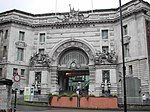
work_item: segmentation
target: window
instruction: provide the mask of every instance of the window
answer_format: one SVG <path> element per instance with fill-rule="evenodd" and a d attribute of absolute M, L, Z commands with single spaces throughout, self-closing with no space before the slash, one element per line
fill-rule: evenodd
<path fill-rule="evenodd" d="M 38 41 L 42 42 L 45 42 L 45 33 L 40 33 L 40 40 Z"/>
<path fill-rule="evenodd" d="M 39 53 L 42 54 L 44 54 L 44 49 L 39 49 Z"/>
<path fill-rule="evenodd" d="M 108 39 L 108 30 L 102 30 L 102 39 Z"/>
<path fill-rule="evenodd" d="M 40 85 L 41 83 L 41 72 L 36 72 L 35 75 L 35 84 Z"/>
<path fill-rule="evenodd" d="M 0 68 L 0 77 L 2 77 L 2 68 Z"/>
<path fill-rule="evenodd" d="M 6 57 L 7 55 L 7 46 L 4 46 L 3 49 L 3 57 Z"/>
<path fill-rule="evenodd" d="M 1 40 L 3 36 L 3 31 L 1 29 L 0 31 L 0 36 Z"/>
<path fill-rule="evenodd" d="M 127 25 L 124 25 L 123 28 L 123 35 L 127 35 L 128 31 L 127 33 Z"/>
<path fill-rule="evenodd" d="M 129 75 L 132 75 L 133 74 L 133 70 L 132 65 L 129 65 Z"/>
<path fill-rule="evenodd" d="M 110 71 L 108 70 L 102 70 L 102 80 L 105 84 L 105 80 L 107 83 L 110 82 Z"/>
<path fill-rule="evenodd" d="M 24 49 L 22 48 L 18 48 L 17 55 L 17 60 L 19 61 L 23 61 L 24 51 Z"/>
<path fill-rule="evenodd" d="M 21 69 L 21 76 L 25 76 L 25 69 Z"/>
<path fill-rule="evenodd" d="M 109 49 L 109 47 L 107 46 L 102 46 L 102 52 L 104 53 L 108 53 Z"/>
<path fill-rule="evenodd" d="M 6 30 L 5 33 L 5 39 L 7 39 L 8 35 L 8 30 Z"/>
<path fill-rule="evenodd" d="M 124 44 L 124 56 L 127 57 L 129 56 L 129 43 L 125 43 L 127 44 Z"/>
<path fill-rule="evenodd" d="M 25 33 L 26 32 L 19 31 L 19 39 L 20 41 L 24 41 Z"/>
<path fill-rule="evenodd" d="M 67 65 L 72 63 L 73 62 L 80 64 L 86 64 L 84 65 L 88 64 L 88 56 L 87 58 L 86 53 L 85 55 L 82 51 L 74 50 L 70 49 L 72 50 L 67 51 L 69 52 L 64 53 L 64 56 L 63 54 L 61 58 L 60 59 L 60 63 L 59 61 L 60 65 Z"/>
<path fill-rule="evenodd" d="M 17 74 L 18 73 L 18 69 L 17 68 L 13 68 L 13 76 Z"/>

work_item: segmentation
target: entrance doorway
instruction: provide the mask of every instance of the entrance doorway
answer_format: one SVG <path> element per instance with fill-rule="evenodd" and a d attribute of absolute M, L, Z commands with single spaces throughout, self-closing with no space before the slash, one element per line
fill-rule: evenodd
<path fill-rule="evenodd" d="M 87 70 L 68 70 L 64 71 L 58 71 L 58 83 L 60 88 L 59 92 L 60 90 L 60 93 L 65 93 L 63 92 L 72 93 L 76 93 L 76 92 L 79 88 L 79 93 L 83 95 L 84 95 L 88 94 L 89 84 L 89 71 Z"/>

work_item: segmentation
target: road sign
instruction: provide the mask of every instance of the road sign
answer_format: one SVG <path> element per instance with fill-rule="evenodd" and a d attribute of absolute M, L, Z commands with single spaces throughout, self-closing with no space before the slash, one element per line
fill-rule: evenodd
<path fill-rule="evenodd" d="M 16 74 L 15 76 L 14 74 L 14 80 L 15 82 L 19 82 L 21 78 L 20 75 Z"/>

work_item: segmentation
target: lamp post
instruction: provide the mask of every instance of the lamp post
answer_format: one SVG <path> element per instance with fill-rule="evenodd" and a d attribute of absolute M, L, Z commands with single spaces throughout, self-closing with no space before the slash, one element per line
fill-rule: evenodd
<path fill-rule="evenodd" d="M 122 55 L 123 69 L 123 83 L 124 97 L 124 112 L 127 112 L 127 108 L 126 95 L 126 81 L 125 77 L 126 73 L 125 63 L 124 54 L 124 45 L 123 32 L 123 28 L 122 17 L 122 13 L 121 0 L 119 0 L 119 4 L 120 14 L 120 19 L 121 31 L 121 35 L 122 49 Z"/>

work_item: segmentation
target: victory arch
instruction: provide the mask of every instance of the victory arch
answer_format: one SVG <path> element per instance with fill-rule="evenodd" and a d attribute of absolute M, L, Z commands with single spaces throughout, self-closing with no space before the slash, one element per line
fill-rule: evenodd
<path fill-rule="evenodd" d="M 85 41 L 79 40 L 75 39 L 77 40 L 70 39 L 72 40 L 67 40 L 62 42 L 56 46 L 53 50 L 52 55 L 52 66 L 51 71 L 56 71 L 54 72 L 50 72 L 52 73 L 51 76 L 51 84 L 55 87 L 57 87 L 54 89 L 52 86 L 52 91 L 55 90 L 61 92 L 76 92 L 78 88 L 79 89 L 81 90 L 82 94 L 87 94 L 90 88 L 90 84 L 94 81 L 94 56 L 95 52 L 91 46 L 87 43 Z M 56 76 L 54 79 L 52 76 L 54 75 Z M 56 82 L 55 83 L 55 78 L 56 78 Z"/>
<path fill-rule="evenodd" d="M 89 44 L 85 41 L 80 39 L 76 39 L 72 38 L 73 39 L 66 39 L 65 41 L 61 41 L 47 54 L 38 53 L 33 55 L 30 60 L 29 79 L 29 86 L 34 86 L 35 90 L 36 91 L 37 91 L 41 94 L 47 94 L 49 93 L 56 94 L 65 93 L 63 92 L 75 93 L 80 92 L 80 94 L 92 94 L 96 95 L 109 94 L 117 94 L 116 71 L 116 61 L 117 59 L 115 54 L 113 51 L 109 52 L 105 52 L 95 51 L 95 49 Z"/>

